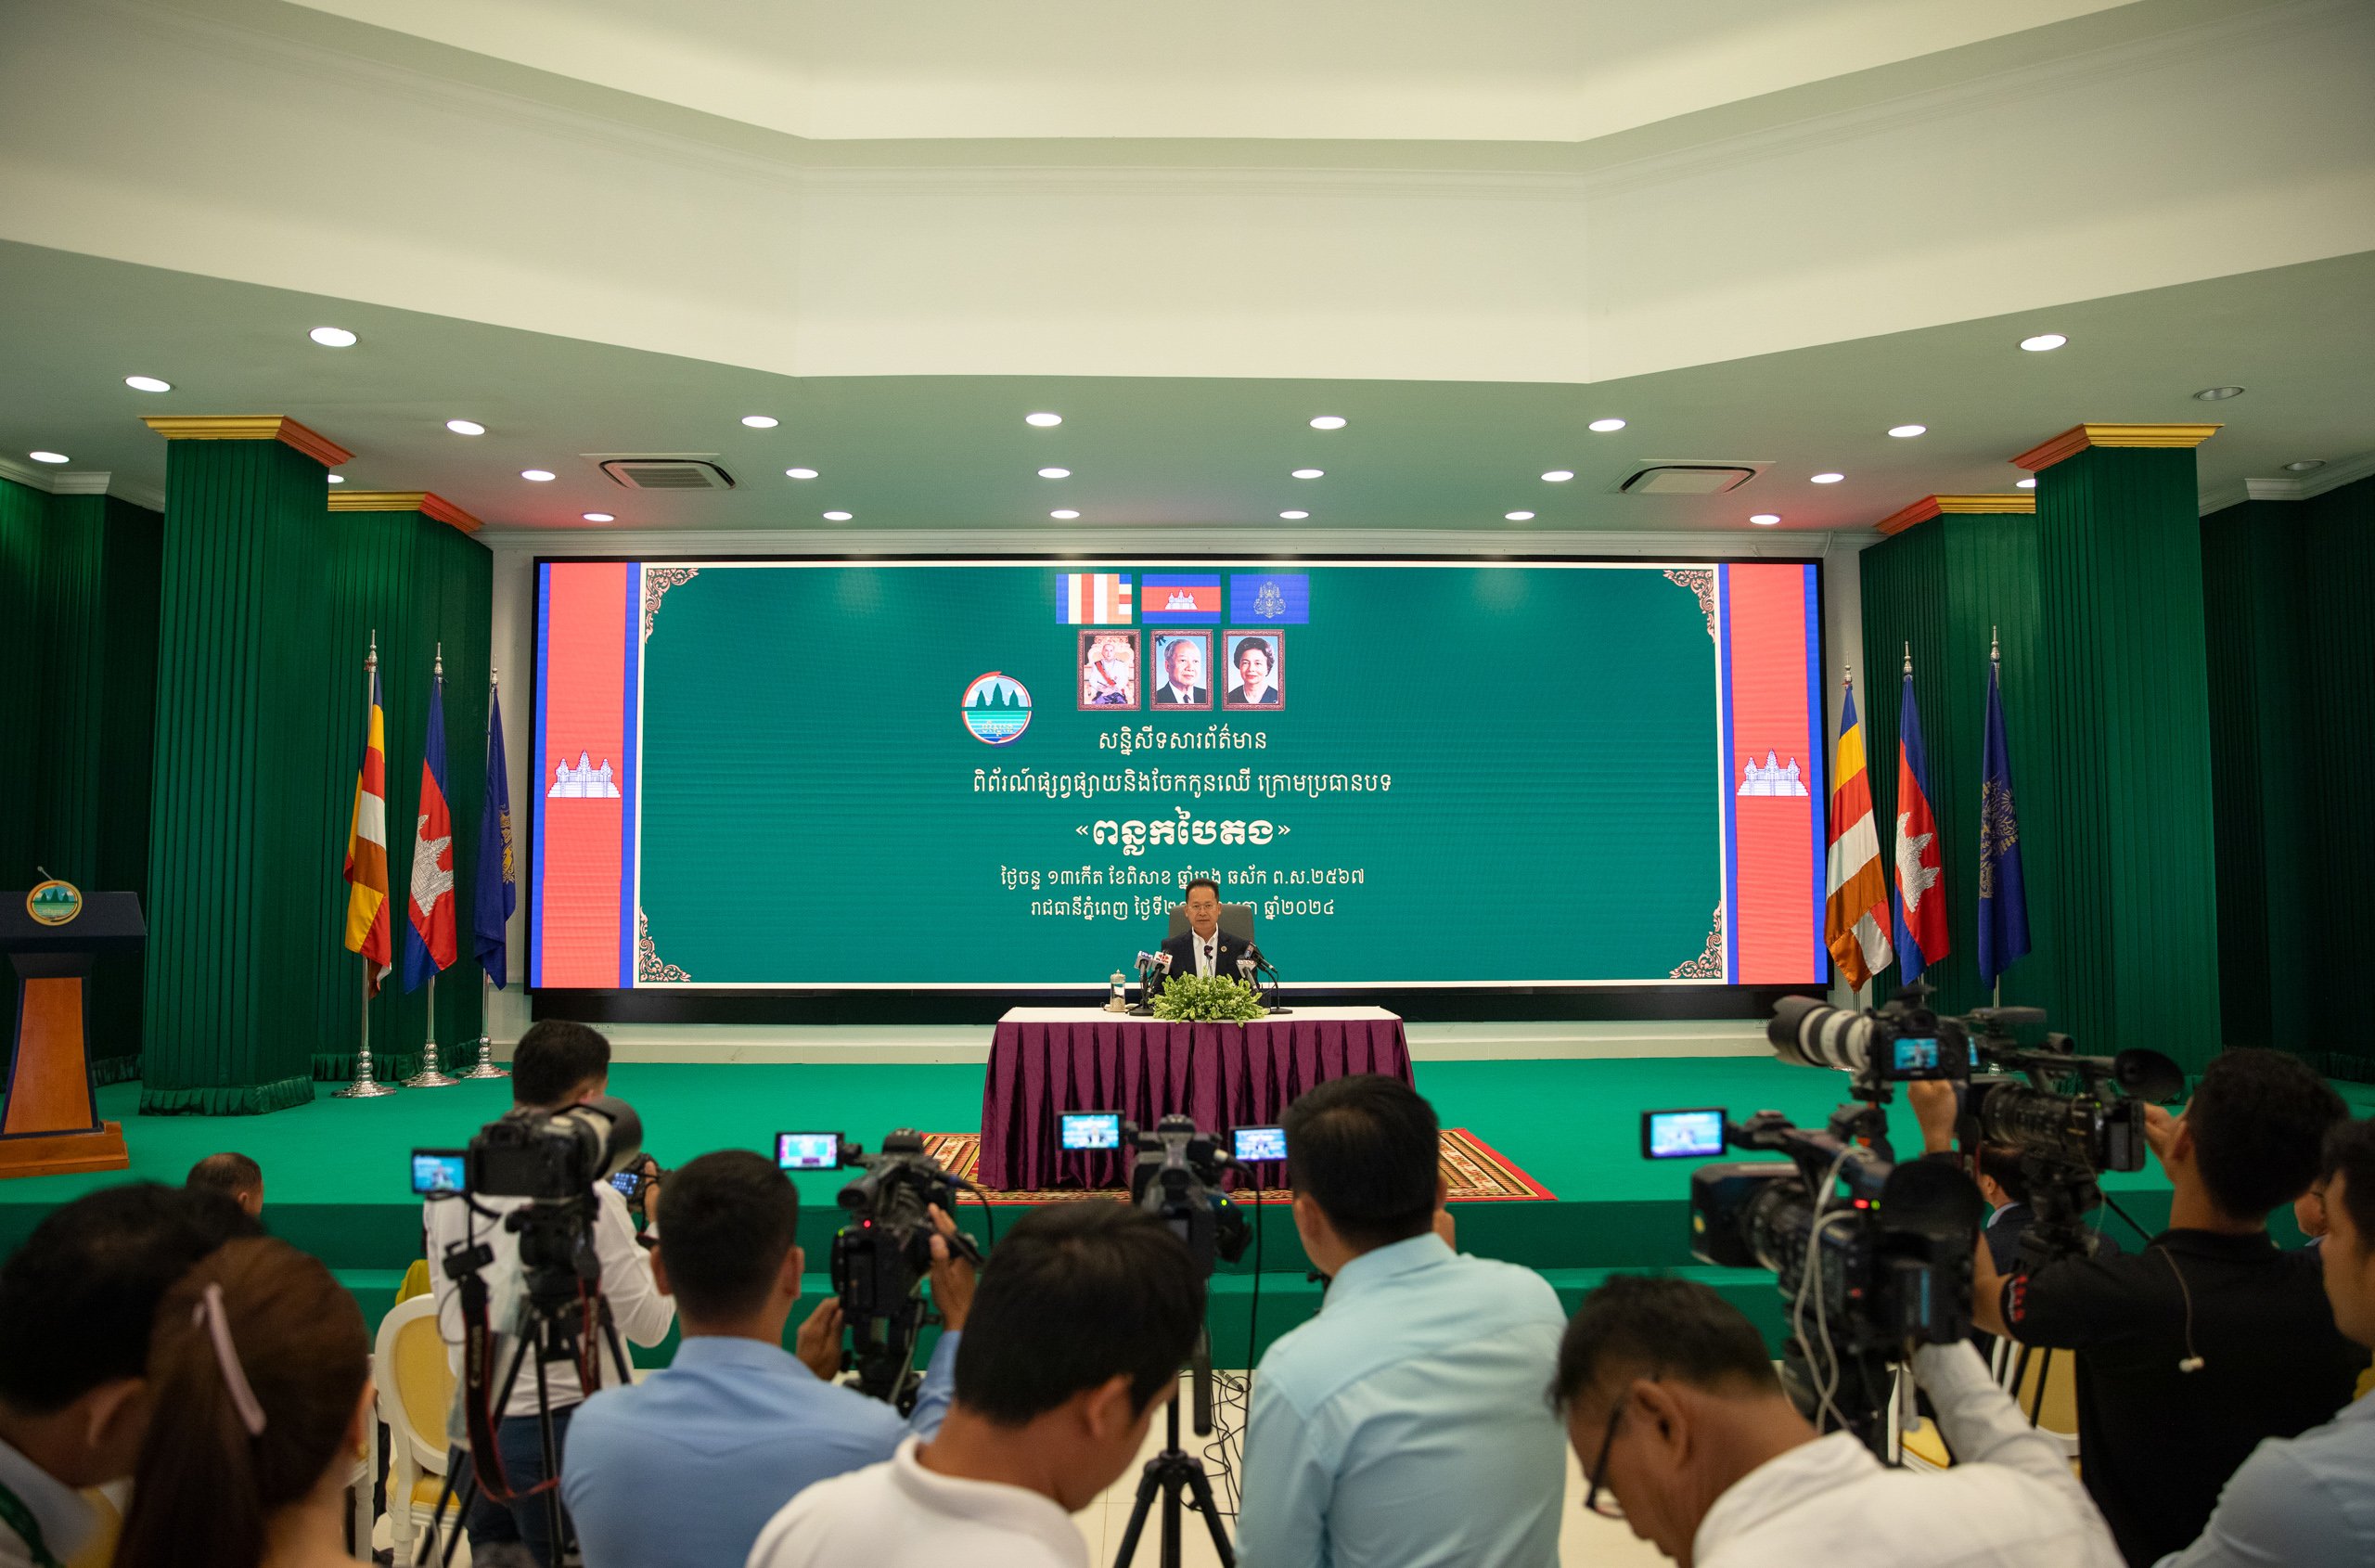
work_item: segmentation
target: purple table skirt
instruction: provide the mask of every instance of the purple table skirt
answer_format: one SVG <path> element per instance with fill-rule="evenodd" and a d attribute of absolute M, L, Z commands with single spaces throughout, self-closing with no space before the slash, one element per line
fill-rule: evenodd
<path fill-rule="evenodd" d="M 1165 1113 L 1187 1112 L 1204 1130 L 1221 1134 L 1233 1125 L 1275 1125 L 1296 1097 L 1321 1082 L 1348 1074 L 1375 1073 L 1413 1081 L 1402 1021 L 1290 1017 L 1250 1023 L 1180 1023 L 1118 1017 L 1074 1022 L 1001 1022 L 996 1029 L 982 1098 L 981 1181 L 985 1188 L 1012 1190 L 1126 1185 L 1129 1152 L 1061 1151 L 1057 1119 L 1065 1111 L 1117 1111 L 1145 1129 Z M 1264 1186 L 1283 1184 L 1283 1162 L 1257 1169 Z"/>

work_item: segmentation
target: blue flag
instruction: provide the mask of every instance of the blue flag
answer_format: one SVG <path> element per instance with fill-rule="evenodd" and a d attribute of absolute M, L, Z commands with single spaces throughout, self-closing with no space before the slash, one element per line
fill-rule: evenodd
<path fill-rule="evenodd" d="M 1247 626 L 1308 623 L 1309 617 L 1309 578 L 1307 573 L 1268 572 L 1261 573 L 1232 573 L 1229 579 L 1228 619 L 1232 624 Z"/>
<path fill-rule="evenodd" d="M 1981 800 L 1977 960 L 1983 984 L 1992 988 L 2003 970 L 2031 951 L 2017 814 L 2000 696 L 2000 664 L 1992 653 L 1986 705 Z"/>
<path fill-rule="evenodd" d="M 474 932 L 477 958 L 490 980 L 499 988 L 506 985 L 507 966 L 507 924 L 516 906 L 516 878 L 514 865 L 512 822 L 507 790 L 507 769 L 498 692 L 491 692 L 485 780 L 480 828 L 474 912 Z"/>

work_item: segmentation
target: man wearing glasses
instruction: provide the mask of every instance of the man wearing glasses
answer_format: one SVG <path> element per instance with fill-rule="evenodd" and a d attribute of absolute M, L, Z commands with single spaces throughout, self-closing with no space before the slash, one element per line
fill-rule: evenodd
<path fill-rule="evenodd" d="M 1786 1398 L 1758 1330 L 1712 1289 L 1691 1281 L 1616 1276 L 1587 1296 L 1563 1335 L 1552 1393 L 1587 1480 L 1586 1506 L 1693 1568 L 1806 1563 L 1826 1568 L 2121 1568 L 2122 1560 L 2105 1525 L 2053 1439 L 2030 1427 L 1968 1343 L 1921 1348 L 1912 1359 L 1916 1380 L 1933 1402 L 1944 1436 L 1960 1462 L 1942 1472 L 1886 1469 L 1852 1433 L 1819 1434 Z"/>

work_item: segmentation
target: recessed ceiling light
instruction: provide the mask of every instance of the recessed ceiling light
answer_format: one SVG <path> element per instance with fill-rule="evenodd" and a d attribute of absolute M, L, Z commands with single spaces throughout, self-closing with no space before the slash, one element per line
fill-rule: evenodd
<path fill-rule="evenodd" d="M 158 378 L 135 375 L 125 378 L 125 384 L 132 389 L 146 392 L 160 393 L 172 391 L 171 384 Z"/>
<path fill-rule="evenodd" d="M 1761 513 L 1752 515 L 1749 520 L 1753 524 L 1764 526 L 1777 525 L 1781 520 L 1778 514 Z"/>
<path fill-rule="evenodd" d="M 313 341 L 322 346 L 338 347 L 353 346 L 357 341 L 356 334 L 350 330 L 340 328 L 325 326 L 311 329 L 309 336 Z"/>
<path fill-rule="evenodd" d="M 584 521 L 597 523 L 608 523 L 615 521 L 614 515 L 603 512 L 587 512 L 583 514 Z"/>
<path fill-rule="evenodd" d="M 521 470 L 521 477 L 525 480 L 535 482 L 545 482 L 553 481 L 556 476 L 552 471 L 536 469 Z"/>
<path fill-rule="evenodd" d="M 327 475 L 327 482 L 330 484 L 342 484 L 345 481 L 344 476 L 334 473 Z"/>
<path fill-rule="evenodd" d="M 1532 521 L 1535 515 L 1533 511 L 1519 510 L 1504 513 L 1505 521 Z"/>
<path fill-rule="evenodd" d="M 1324 415 L 1313 418 L 1309 421 L 1310 427 L 1317 430 L 1329 431 L 1344 428 L 1347 421 L 1342 416 Z"/>
<path fill-rule="evenodd" d="M 66 464 L 71 459 L 66 455 L 45 450 L 33 450 L 27 455 L 33 460 L 46 464 Z"/>
<path fill-rule="evenodd" d="M 1278 514 L 1282 520 L 1292 521 L 1301 521 L 1308 518 L 1310 514 L 1303 510 L 1285 510 Z"/>
<path fill-rule="evenodd" d="M 1324 477 L 1324 470 L 1313 467 L 1292 470 L 1291 477 L 1301 480 L 1307 480 Z"/>
<path fill-rule="evenodd" d="M 1627 422 L 1622 418 L 1607 418 L 1591 421 L 1587 428 L 1594 432 L 1607 433 L 1624 429 Z"/>
<path fill-rule="evenodd" d="M 1901 439 L 1918 437 L 1926 432 L 1926 426 L 1919 424 L 1905 424 L 1890 428 L 1887 432 L 1889 436 Z"/>
<path fill-rule="evenodd" d="M 452 432 L 466 436 L 478 436 L 485 433 L 485 427 L 474 421 L 457 418 L 446 421 L 446 428 Z"/>
<path fill-rule="evenodd" d="M 834 510 L 822 513 L 824 520 L 831 521 L 846 521 L 852 520 L 853 514 L 847 511 Z"/>
<path fill-rule="evenodd" d="M 1071 477 L 1071 470 L 1060 467 L 1046 467 L 1037 470 L 1039 477 L 1049 479 L 1062 479 Z"/>
<path fill-rule="evenodd" d="M 2327 460 L 2317 459 L 2291 461 L 2284 465 L 2287 470 L 2296 472 L 2306 472 L 2325 466 Z"/>
<path fill-rule="evenodd" d="M 786 469 L 787 477 L 801 480 L 809 480 L 818 477 L 818 470 L 808 468 L 796 467 Z"/>
<path fill-rule="evenodd" d="M 1062 417 L 1058 414 L 1044 411 L 1032 413 L 1026 416 L 1026 423 L 1033 427 L 1046 428 L 1054 427 L 1062 424 Z"/>
<path fill-rule="evenodd" d="M 2016 488 L 2028 489 L 2035 489 L 2038 483 L 2035 476 L 2031 476 L 2016 481 Z"/>
<path fill-rule="evenodd" d="M 746 427 L 764 430 L 777 428 L 779 423 L 778 419 L 773 417 L 763 415 L 747 415 L 742 417 L 740 422 Z"/>
<path fill-rule="evenodd" d="M 1560 469 L 1546 471 L 1541 476 L 1543 481 L 1550 482 L 1564 482 L 1573 480 L 1574 476 L 1573 470 Z"/>
<path fill-rule="evenodd" d="M 1822 472 L 1811 476 L 1811 482 L 1818 484 L 1831 484 L 1842 482 L 1845 476 L 1839 472 Z"/>
<path fill-rule="evenodd" d="M 1053 510 L 1049 514 L 1052 519 L 1067 521 L 1077 519 L 1080 515 L 1079 511 L 1072 509 L 1065 508 Z"/>
<path fill-rule="evenodd" d="M 2243 394 L 2246 388 L 2232 385 L 2205 388 L 2191 395 L 2195 400 L 2208 402 L 2222 401 Z"/>
<path fill-rule="evenodd" d="M 2019 346 L 2023 350 L 2031 352 L 2048 352 L 2062 346 L 2069 341 L 2063 334 L 2047 333 L 2034 336 L 2022 340 Z"/>

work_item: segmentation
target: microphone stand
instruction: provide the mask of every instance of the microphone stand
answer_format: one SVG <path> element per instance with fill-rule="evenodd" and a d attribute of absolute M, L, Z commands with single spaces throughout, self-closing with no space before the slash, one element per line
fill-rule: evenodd
<path fill-rule="evenodd" d="M 1240 958 L 1240 965 L 1251 970 L 1254 973 L 1267 972 L 1272 982 L 1268 995 L 1264 997 L 1264 1005 L 1267 1012 L 1274 1016 L 1291 1015 L 1293 1010 L 1278 1002 L 1279 988 L 1277 971 L 1264 958 L 1259 956 L 1257 948 L 1252 959 Z"/>
<path fill-rule="evenodd" d="M 1152 996 L 1149 983 L 1155 966 L 1152 961 L 1142 957 L 1137 965 L 1140 995 L 1138 1003 L 1128 1010 L 1131 1016 L 1144 1017 L 1152 1015 Z"/>

